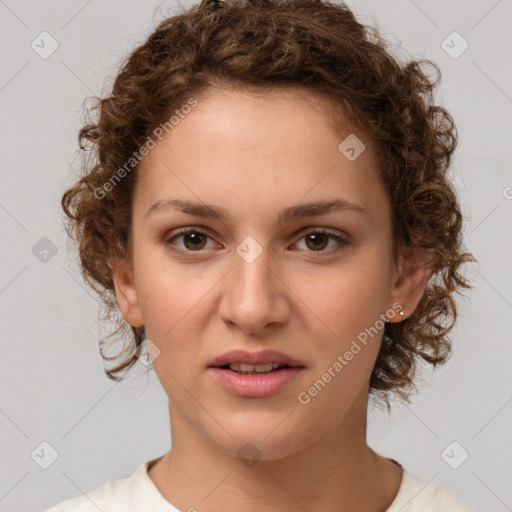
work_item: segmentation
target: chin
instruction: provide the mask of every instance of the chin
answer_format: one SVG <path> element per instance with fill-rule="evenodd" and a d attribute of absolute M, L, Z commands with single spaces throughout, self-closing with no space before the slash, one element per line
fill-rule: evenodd
<path fill-rule="evenodd" d="M 270 419 L 266 414 L 247 413 L 245 417 L 241 417 L 235 422 L 225 421 L 224 425 L 232 437 L 222 431 L 221 439 L 211 439 L 226 452 L 233 456 L 238 458 L 249 467 L 259 460 L 275 460 L 284 458 L 300 450 L 300 438 L 307 437 L 303 426 L 299 427 L 293 423 L 291 417 L 283 420 L 287 415 L 272 415 Z M 295 431 L 294 427 L 300 428 L 301 432 Z"/>

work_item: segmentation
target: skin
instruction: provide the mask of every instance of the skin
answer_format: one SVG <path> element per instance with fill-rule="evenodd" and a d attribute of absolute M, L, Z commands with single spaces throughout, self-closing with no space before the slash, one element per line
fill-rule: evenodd
<path fill-rule="evenodd" d="M 416 251 L 403 249 L 395 263 L 391 250 L 391 208 L 386 192 L 377 176 L 372 143 L 367 136 L 346 123 L 346 132 L 338 135 L 327 121 L 328 104 L 288 89 L 267 97 L 220 89 L 198 99 L 198 105 L 153 148 L 143 161 L 133 201 L 133 261 L 112 260 L 117 301 L 124 319 L 134 326 L 146 325 L 146 335 L 155 346 L 153 367 L 169 398 L 172 449 L 147 471 L 161 494 L 179 510 L 259 512 L 266 505 L 279 512 L 305 511 L 346 512 L 357 510 L 386 511 L 399 490 L 403 470 L 367 446 L 366 427 L 369 381 L 382 338 L 383 329 L 306 405 L 296 399 L 327 371 L 358 335 L 399 303 L 405 314 L 388 316 L 390 323 L 406 319 L 422 297 L 428 278 L 425 259 Z M 206 366 L 214 357 L 235 348 L 257 351 L 269 348 L 291 355 L 306 367 L 300 376 L 277 394 L 264 398 L 240 398 L 219 387 Z M 369 218 L 345 210 L 279 224 L 276 217 L 282 209 L 298 203 L 339 198 L 364 206 Z M 151 205 L 163 198 L 187 199 L 216 205 L 226 211 L 227 220 L 204 218 L 170 209 L 145 216 Z M 349 161 L 337 147 L 350 132 L 363 141 L 367 148 L 355 161 Z M 248 235 L 256 239 L 263 252 L 249 264 L 235 250 Z M 313 228 L 350 237 L 351 243 L 342 245 L 326 235 L 308 243 L 306 236 Z M 194 227 L 208 232 L 208 237 L 179 236 L 172 241 L 177 252 L 171 251 L 169 239 L 182 227 Z M 236 454 L 249 442 L 259 449 L 256 464 L 248 464 Z"/>

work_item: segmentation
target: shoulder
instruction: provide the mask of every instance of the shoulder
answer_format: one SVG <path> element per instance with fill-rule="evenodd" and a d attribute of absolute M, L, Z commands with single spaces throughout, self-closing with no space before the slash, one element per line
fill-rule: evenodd
<path fill-rule="evenodd" d="M 149 506 L 153 512 L 173 512 L 178 510 L 165 501 L 147 475 L 147 467 L 151 460 L 140 465 L 131 476 L 106 482 L 101 486 L 80 496 L 68 499 L 41 512 L 96 512 L 100 510 L 106 512 L 138 512 Z"/>
<path fill-rule="evenodd" d="M 451 512 L 474 512 L 454 495 L 438 484 L 421 479 L 403 468 L 403 476 L 401 485 L 399 491 L 392 504 L 385 512 L 444 512 L 448 510 Z"/>
<path fill-rule="evenodd" d="M 98 510 L 113 511 L 131 499 L 130 494 L 134 491 L 130 488 L 130 484 L 133 480 L 135 474 L 130 477 L 126 478 L 108 481 L 101 486 L 80 496 L 67 499 L 43 511 L 44 512 L 98 512 Z"/>

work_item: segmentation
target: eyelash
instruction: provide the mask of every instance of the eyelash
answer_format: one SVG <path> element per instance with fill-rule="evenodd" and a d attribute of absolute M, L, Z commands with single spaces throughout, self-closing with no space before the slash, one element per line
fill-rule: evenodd
<path fill-rule="evenodd" d="M 203 248 L 196 251 L 177 248 L 172 242 L 176 239 L 187 234 L 194 233 L 202 235 L 212 239 L 212 237 L 206 232 L 200 229 L 194 228 L 183 228 L 179 230 L 171 237 L 166 236 L 163 241 L 170 249 L 176 252 L 187 253 L 201 253 L 206 251 Z M 327 250 L 322 249 L 317 251 L 310 250 L 306 252 L 317 253 L 330 253 L 331 251 L 335 251 L 346 245 L 350 245 L 351 242 L 344 237 L 321 229 L 314 229 L 304 233 L 299 240 L 301 240 L 311 234 L 324 234 L 333 239 L 338 243 L 338 246 Z"/>

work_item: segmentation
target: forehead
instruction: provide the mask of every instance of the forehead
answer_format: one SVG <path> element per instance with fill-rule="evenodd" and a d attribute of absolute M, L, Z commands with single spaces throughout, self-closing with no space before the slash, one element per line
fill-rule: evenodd
<path fill-rule="evenodd" d="M 216 91 L 197 99 L 197 104 L 156 145 L 143 160 L 138 179 L 140 192 L 146 209 L 164 197 L 184 197 L 222 205 L 227 201 L 234 204 L 244 203 L 250 208 L 260 197 L 267 208 L 288 203 L 297 203 L 301 198 L 313 200 L 323 193 L 332 196 L 338 192 L 354 202 L 378 204 L 376 196 L 380 191 L 375 164 L 372 143 L 364 133 L 353 128 L 347 122 L 340 132 L 334 129 L 329 113 L 333 106 L 321 98 L 294 91 L 276 92 L 268 96 L 248 94 L 231 91 Z M 356 149 L 365 148 L 356 159 L 350 160 L 343 151 L 346 138 L 360 144 Z"/>

